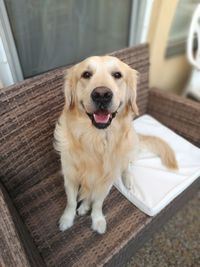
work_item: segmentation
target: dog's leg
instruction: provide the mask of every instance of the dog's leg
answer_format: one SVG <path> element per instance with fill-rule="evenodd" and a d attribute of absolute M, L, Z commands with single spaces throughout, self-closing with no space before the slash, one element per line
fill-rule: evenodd
<path fill-rule="evenodd" d="M 93 201 L 91 216 L 92 218 L 92 226 L 93 230 L 99 232 L 97 233 L 101 234 L 105 233 L 106 229 L 106 221 L 102 211 L 103 202 L 106 197 L 108 192 L 107 192 L 102 193 L 101 191 L 101 194 L 97 193 Z"/>
<path fill-rule="evenodd" d="M 78 185 L 70 181 L 65 178 L 65 189 L 67 196 L 67 205 L 60 219 L 59 223 L 59 227 L 61 231 L 64 231 L 69 228 L 73 225 L 74 218 L 76 213 L 77 200 L 78 189 Z"/>
<path fill-rule="evenodd" d="M 129 164 L 124 165 L 126 166 L 123 171 L 122 174 L 122 180 L 124 184 L 128 190 L 133 190 L 134 188 L 134 178 L 133 171 L 132 173 L 129 169 Z"/>
<path fill-rule="evenodd" d="M 90 204 L 91 204 L 89 199 L 84 199 L 81 204 L 79 208 L 78 209 L 78 214 L 81 215 L 85 215 L 90 209 Z"/>

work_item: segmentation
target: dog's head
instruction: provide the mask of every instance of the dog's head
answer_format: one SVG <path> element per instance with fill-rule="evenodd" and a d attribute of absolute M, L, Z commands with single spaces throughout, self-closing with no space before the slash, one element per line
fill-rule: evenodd
<path fill-rule="evenodd" d="M 64 84 L 66 108 L 68 111 L 76 109 L 80 113 L 90 119 L 95 127 L 99 129 L 104 129 L 108 127 L 116 116 L 125 109 L 127 109 L 137 115 L 138 113 L 138 109 L 136 103 L 137 72 L 115 57 L 109 56 L 104 56 L 100 57 L 94 56 L 87 59 L 69 69 L 65 78 L 65 86 Z"/>

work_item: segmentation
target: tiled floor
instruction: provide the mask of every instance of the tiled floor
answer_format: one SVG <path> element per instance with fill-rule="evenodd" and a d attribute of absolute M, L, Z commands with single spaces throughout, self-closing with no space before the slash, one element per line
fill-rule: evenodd
<path fill-rule="evenodd" d="M 195 197 L 186 204 L 159 232 L 154 235 L 152 239 L 147 242 L 135 255 L 130 262 L 127 267 L 180 267 L 196 267 L 200 266 L 200 191 Z"/>

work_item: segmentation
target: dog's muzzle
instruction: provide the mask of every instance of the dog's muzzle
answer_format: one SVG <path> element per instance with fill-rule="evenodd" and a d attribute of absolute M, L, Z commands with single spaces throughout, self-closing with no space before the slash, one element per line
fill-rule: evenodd
<path fill-rule="evenodd" d="M 105 87 L 97 87 L 92 91 L 91 96 L 92 100 L 94 103 L 97 109 L 104 109 L 108 108 L 108 107 L 111 103 L 113 97 L 113 93 L 112 92 L 109 88 Z"/>
<path fill-rule="evenodd" d="M 112 91 L 109 88 L 100 86 L 102 87 L 97 87 L 93 90 L 91 94 L 91 98 L 96 108 L 96 111 L 92 114 L 88 114 L 94 126 L 99 129 L 103 129 L 107 128 L 110 124 L 112 120 L 113 116 L 113 113 L 111 113 L 108 111 L 112 101 L 113 95 Z"/>

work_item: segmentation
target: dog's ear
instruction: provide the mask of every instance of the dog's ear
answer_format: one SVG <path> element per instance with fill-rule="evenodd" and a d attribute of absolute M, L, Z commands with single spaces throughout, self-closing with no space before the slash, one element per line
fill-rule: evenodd
<path fill-rule="evenodd" d="M 137 91 L 137 86 L 138 72 L 136 70 L 129 68 L 129 71 L 127 79 L 128 91 L 128 104 L 135 115 L 139 115 L 139 113 L 138 108 L 136 103 Z"/>
<path fill-rule="evenodd" d="M 66 72 L 64 78 L 64 85 L 65 103 L 66 109 L 69 110 L 73 108 L 75 103 L 75 96 L 76 80 L 74 72 L 74 67 L 70 67 Z"/>

